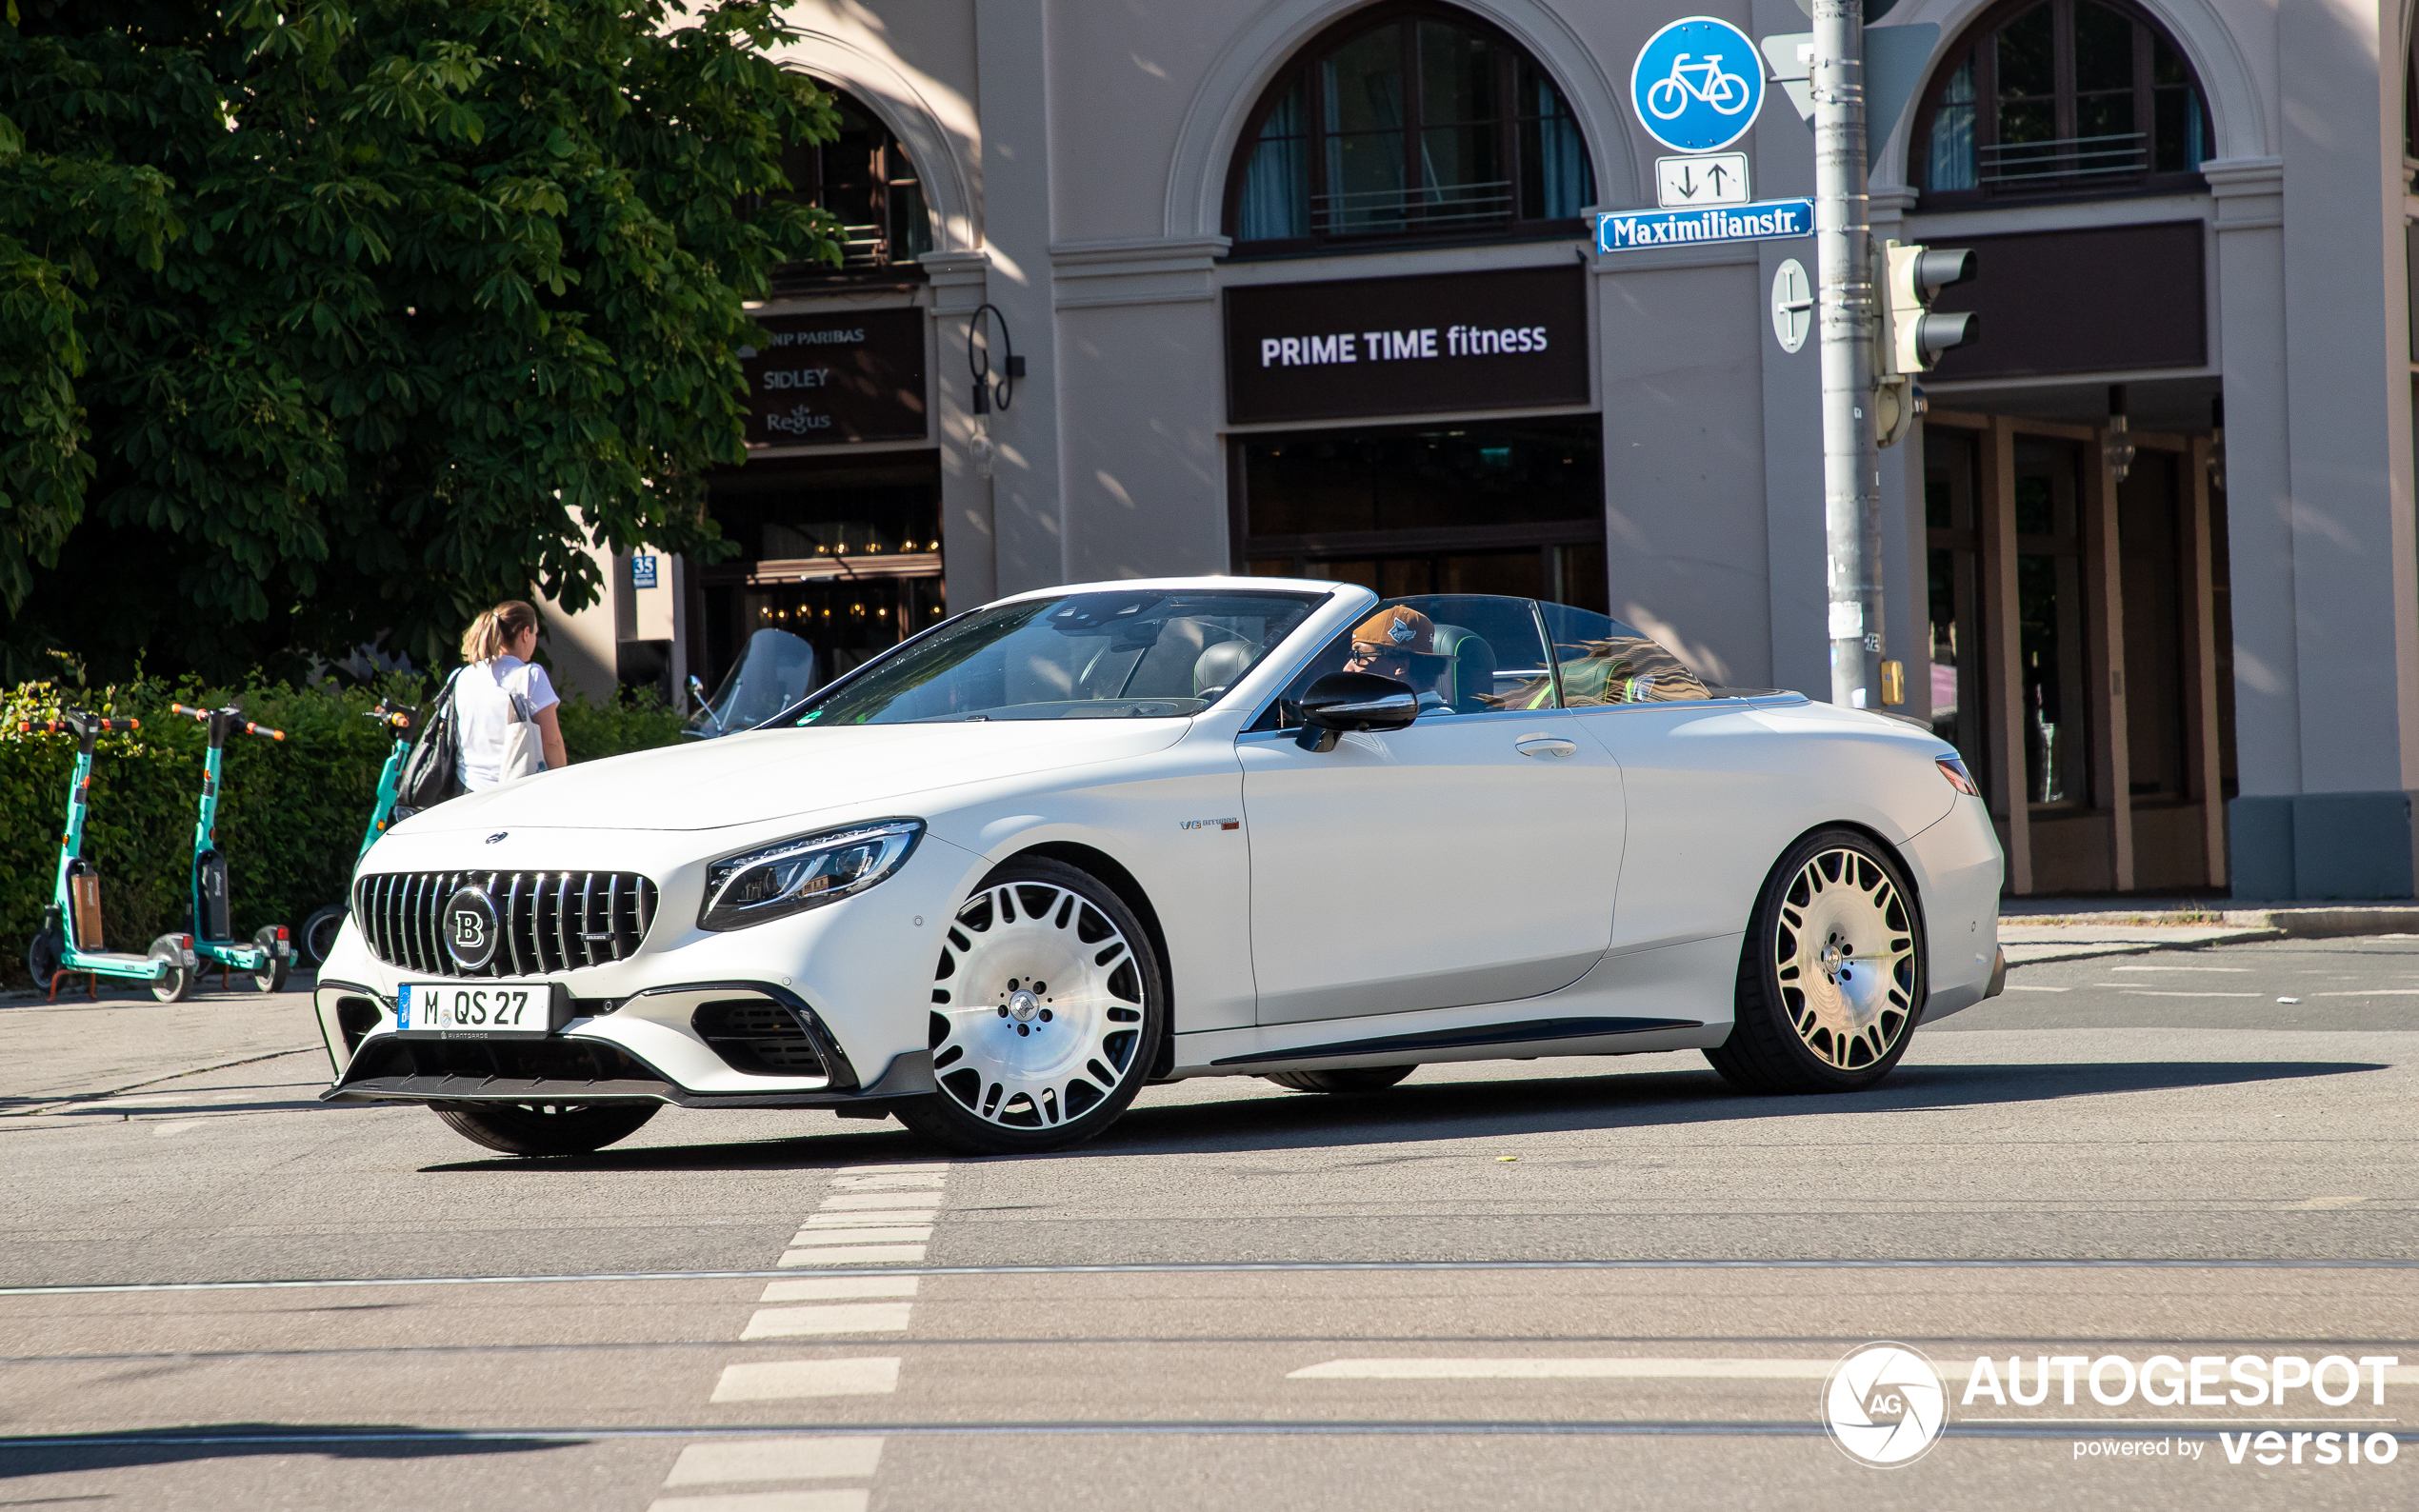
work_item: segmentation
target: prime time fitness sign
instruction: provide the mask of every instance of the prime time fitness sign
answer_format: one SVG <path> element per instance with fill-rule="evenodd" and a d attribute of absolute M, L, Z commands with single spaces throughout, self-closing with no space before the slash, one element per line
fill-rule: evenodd
<path fill-rule="evenodd" d="M 1586 404 L 1589 394 L 1586 299 L 1580 268 L 1567 267 L 1328 282 L 1231 287 L 1225 293 L 1229 421 L 1242 424 Z"/>

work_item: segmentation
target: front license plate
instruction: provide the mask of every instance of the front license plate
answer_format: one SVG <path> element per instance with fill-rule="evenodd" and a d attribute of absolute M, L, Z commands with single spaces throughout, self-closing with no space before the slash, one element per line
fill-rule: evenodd
<path fill-rule="evenodd" d="M 567 985 L 550 982 L 522 983 L 409 983 L 398 986 L 396 998 L 397 1033 L 452 1037 L 545 1037 L 569 1022 L 570 998 Z"/>

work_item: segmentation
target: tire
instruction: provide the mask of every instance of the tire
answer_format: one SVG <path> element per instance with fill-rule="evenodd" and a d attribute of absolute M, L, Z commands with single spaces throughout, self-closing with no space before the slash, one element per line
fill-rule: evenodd
<path fill-rule="evenodd" d="M 911 1129 L 950 1149 L 970 1154 L 1028 1153 L 1063 1147 L 1099 1134 L 1126 1109 L 1150 1074 L 1168 1031 L 1167 992 L 1154 946 L 1136 915 L 1115 891 L 1084 870 L 1040 857 L 1011 860 L 988 876 L 951 921 L 935 972 L 929 1029 L 938 1093 L 902 1104 L 895 1111 Z"/>
<path fill-rule="evenodd" d="M 1668 78 L 1649 85 L 1646 97 L 1647 108 L 1659 120 L 1669 120 L 1675 118 L 1686 109 L 1689 96 L 1686 87 L 1680 82 Z"/>
<path fill-rule="evenodd" d="M 1744 79 L 1736 75 L 1720 74 L 1709 82 L 1708 102 L 1720 114 L 1727 116 L 1735 115 L 1745 109 L 1749 98 L 1749 87 Z"/>
<path fill-rule="evenodd" d="M 649 1122 L 662 1105 L 651 1103 L 571 1104 L 551 1102 L 535 1104 L 432 1104 L 431 1110 L 456 1132 L 479 1145 L 508 1154 L 533 1157 L 588 1154 L 630 1135 Z"/>
<path fill-rule="evenodd" d="M 344 904 L 324 905 L 306 920 L 296 938 L 295 946 L 302 959 L 315 968 L 324 964 L 331 952 L 349 910 Z"/>
<path fill-rule="evenodd" d="M 277 954 L 278 929 L 274 926 L 264 926 L 254 935 L 253 944 L 267 957 L 268 968 L 250 974 L 254 985 L 261 993 L 272 994 L 282 990 L 287 984 L 291 966 L 291 954 L 283 955 Z"/>
<path fill-rule="evenodd" d="M 1418 1068 L 1416 1064 L 1304 1070 L 1266 1073 L 1263 1079 L 1295 1090 L 1335 1094 L 1370 1093 L 1386 1090 L 1397 1084 Z"/>
<path fill-rule="evenodd" d="M 1902 1057 L 1925 1005 L 1928 979 L 1920 912 L 1901 867 L 1879 845 L 1858 831 L 1828 828 L 1809 835 L 1789 848 L 1768 878 L 1751 918 L 1737 976 L 1735 1023 L 1726 1044 L 1704 1052 L 1718 1072 L 1739 1090 L 1757 1095 L 1842 1093 L 1878 1084 Z"/>
<path fill-rule="evenodd" d="M 194 984 L 198 969 L 184 965 L 184 953 L 180 935 L 163 935 L 154 940 L 149 951 L 150 958 L 170 963 L 168 973 L 149 984 L 155 1000 L 164 1003 L 175 1003 L 187 1000 Z"/>
<path fill-rule="evenodd" d="M 26 964 L 36 991 L 46 993 L 50 989 L 51 982 L 64 959 L 65 945 L 62 931 L 54 927 L 37 932 L 28 943 Z"/>

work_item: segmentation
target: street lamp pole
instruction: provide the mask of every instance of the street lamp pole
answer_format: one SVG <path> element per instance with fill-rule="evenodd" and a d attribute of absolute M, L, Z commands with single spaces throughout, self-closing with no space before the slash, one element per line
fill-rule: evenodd
<path fill-rule="evenodd" d="M 1873 356 L 1876 311 L 1869 227 L 1862 0 L 1813 0 L 1810 91 L 1814 106 L 1818 323 L 1823 397 L 1824 477 L 1831 701 L 1840 706 L 1880 706 L 1883 639 L 1878 453 L 1874 415 Z"/>

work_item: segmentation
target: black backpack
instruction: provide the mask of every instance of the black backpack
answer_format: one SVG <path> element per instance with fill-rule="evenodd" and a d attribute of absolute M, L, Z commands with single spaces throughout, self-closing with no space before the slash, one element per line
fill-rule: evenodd
<path fill-rule="evenodd" d="M 412 812 L 431 807 L 465 792 L 458 774 L 460 753 L 458 722 L 452 695 L 459 669 L 445 684 L 399 774 L 393 817 L 398 821 Z"/>

